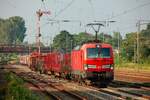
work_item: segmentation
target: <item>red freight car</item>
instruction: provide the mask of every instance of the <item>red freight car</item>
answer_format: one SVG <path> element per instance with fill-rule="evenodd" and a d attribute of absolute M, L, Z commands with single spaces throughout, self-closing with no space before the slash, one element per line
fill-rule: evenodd
<path fill-rule="evenodd" d="M 42 74 L 44 72 L 45 68 L 45 59 L 44 59 L 47 55 L 41 53 L 39 54 L 38 52 L 34 52 L 30 54 L 30 67 L 32 70 L 36 70 L 41 72 Z"/>
<path fill-rule="evenodd" d="M 70 71 L 67 69 L 70 69 L 70 54 L 64 54 L 56 52 L 52 52 L 54 53 L 50 53 L 45 56 L 44 57 L 44 69 L 46 72 L 50 72 L 53 73 L 57 75 L 61 75 L 62 74 L 67 73 Z"/>
<path fill-rule="evenodd" d="M 19 57 L 20 64 L 27 65 L 29 66 L 30 64 L 30 55 L 24 55 Z"/>
<path fill-rule="evenodd" d="M 52 53 L 50 58 L 51 60 L 50 59 L 51 65 L 51 71 L 54 73 L 59 74 L 61 70 L 61 53 L 55 52 L 56 53 Z"/>
<path fill-rule="evenodd" d="M 44 57 L 44 69 L 46 73 L 49 71 L 51 71 L 52 61 L 51 63 L 52 59 L 52 56 L 51 58 L 52 53 L 48 53 L 47 56 Z"/>

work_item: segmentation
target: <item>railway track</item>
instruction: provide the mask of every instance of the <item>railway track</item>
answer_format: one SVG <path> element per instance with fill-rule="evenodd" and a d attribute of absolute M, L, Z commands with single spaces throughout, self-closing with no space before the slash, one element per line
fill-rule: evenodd
<path fill-rule="evenodd" d="M 138 82 L 139 83 L 146 82 L 150 82 L 150 77 L 148 76 L 141 75 L 143 76 L 138 75 L 130 74 L 132 75 L 128 74 L 122 73 L 119 73 L 115 74 L 115 79 L 117 80 L 121 80 L 133 82 Z"/>
<path fill-rule="evenodd" d="M 15 67 L 7 67 L 5 68 L 17 75 L 23 79 L 27 82 L 32 84 L 38 88 L 43 92 L 48 95 L 55 100 L 117 100 L 135 99 L 142 100 L 149 100 L 150 98 L 148 93 L 148 95 L 144 95 L 139 93 L 129 93 L 131 92 L 127 90 L 130 87 L 127 87 L 127 88 L 126 91 L 121 88 L 117 88 L 112 86 L 110 86 L 107 88 L 100 88 L 96 86 L 93 86 L 81 85 L 78 83 L 71 82 L 67 80 L 56 78 L 52 78 L 52 76 L 41 74 L 31 71 L 27 70 L 27 68 L 26 67 L 24 72 L 24 68 L 14 66 Z M 145 87 L 141 87 L 139 88 L 145 90 L 149 91 L 149 88 Z M 121 87 L 126 87 L 125 83 L 124 85 L 123 83 Z M 118 84 L 117 83 L 113 83 L 116 84 L 118 87 Z"/>
<path fill-rule="evenodd" d="M 26 81 L 34 85 L 40 89 L 42 91 L 49 95 L 56 100 L 87 100 L 83 97 L 80 97 L 82 96 L 76 94 L 71 91 L 67 90 L 65 87 L 58 83 L 53 80 L 51 80 L 47 81 L 45 78 L 38 74 L 30 72 L 31 73 L 18 73 L 12 72 L 14 73 Z"/>
<path fill-rule="evenodd" d="M 127 87 L 140 88 L 147 90 L 150 90 L 149 88 L 150 88 L 149 84 L 148 86 L 146 85 L 144 84 L 146 83 L 134 83 L 136 82 L 133 83 L 122 81 L 115 80 L 113 81 L 109 84 L 109 86 L 117 88 L 120 87 Z"/>
<path fill-rule="evenodd" d="M 108 88 L 119 91 L 120 92 L 121 92 L 133 95 L 144 98 L 149 100 L 150 98 L 150 87 L 146 86 L 143 86 L 143 84 L 131 83 L 123 82 L 119 81 L 115 81 L 113 82 L 112 82 Z"/>
<path fill-rule="evenodd" d="M 89 95 L 93 95 L 94 93 L 95 97 L 99 97 L 100 95 L 103 99 L 110 100 L 117 100 L 115 99 L 120 100 L 120 99 L 123 100 L 129 99 L 144 100 L 149 100 L 150 98 L 148 95 L 144 95 L 140 94 L 140 95 L 135 93 L 134 95 L 134 93 L 130 93 L 129 91 L 127 92 L 121 91 L 121 89 L 116 88 L 108 86 L 110 87 L 106 88 L 100 88 L 96 86 L 76 86 L 75 84 L 74 88 L 76 88 L 80 90 L 83 89 L 87 91 L 89 91 Z"/>
<path fill-rule="evenodd" d="M 54 99 L 55 100 L 86 100 L 86 98 L 82 97 L 81 96 L 74 93 L 72 92 L 74 91 L 70 91 L 63 86 L 56 81 L 58 80 L 52 79 L 47 79 L 45 78 L 41 75 L 37 73 L 33 72 L 22 72 L 23 70 L 22 71 L 18 70 L 16 69 L 18 68 L 12 68 L 8 67 L 6 68 L 0 68 L 2 69 L 6 69 L 23 79 L 24 81 L 33 85 L 39 89 L 41 91 L 48 95 L 49 97 Z"/>

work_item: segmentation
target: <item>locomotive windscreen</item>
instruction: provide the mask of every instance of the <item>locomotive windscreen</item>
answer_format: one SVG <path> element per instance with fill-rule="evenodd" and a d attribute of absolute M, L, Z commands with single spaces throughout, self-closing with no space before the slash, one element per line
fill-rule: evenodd
<path fill-rule="evenodd" d="M 110 48 L 87 48 L 87 58 L 110 58 Z"/>

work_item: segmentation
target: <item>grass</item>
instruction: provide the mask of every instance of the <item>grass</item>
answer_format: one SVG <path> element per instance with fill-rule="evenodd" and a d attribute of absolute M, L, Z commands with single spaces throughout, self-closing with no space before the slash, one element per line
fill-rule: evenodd
<path fill-rule="evenodd" d="M 150 64 L 142 64 L 132 63 L 126 62 L 128 63 L 124 63 L 116 64 L 115 67 L 118 68 L 125 68 L 132 69 L 136 69 L 139 70 L 137 69 L 143 70 L 147 70 L 148 71 L 149 70 L 150 72 Z"/>
<path fill-rule="evenodd" d="M 1 92 L 6 95 L 2 97 L 4 98 L 2 99 L 7 100 L 41 100 L 41 98 L 38 94 L 34 93 L 30 90 L 25 87 L 24 85 L 24 81 L 22 79 L 11 73 L 7 73 L 5 79 L 6 77 L 7 84 L 4 84 L 6 85 L 2 88 L 0 89 L 2 89 Z M 49 99 L 45 99 L 44 98 L 42 99 L 47 100 Z"/>

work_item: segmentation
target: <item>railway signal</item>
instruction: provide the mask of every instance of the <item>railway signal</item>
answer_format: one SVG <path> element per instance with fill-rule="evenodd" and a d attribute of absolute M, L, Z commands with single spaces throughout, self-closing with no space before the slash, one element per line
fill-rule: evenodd
<path fill-rule="evenodd" d="M 36 37 L 36 42 L 38 49 L 38 53 L 40 53 L 40 39 L 41 35 L 40 30 L 40 18 L 41 18 L 43 14 L 50 15 L 50 11 L 42 11 L 40 8 L 36 13 L 38 18 L 37 23 L 37 31 L 38 29 Z"/>

